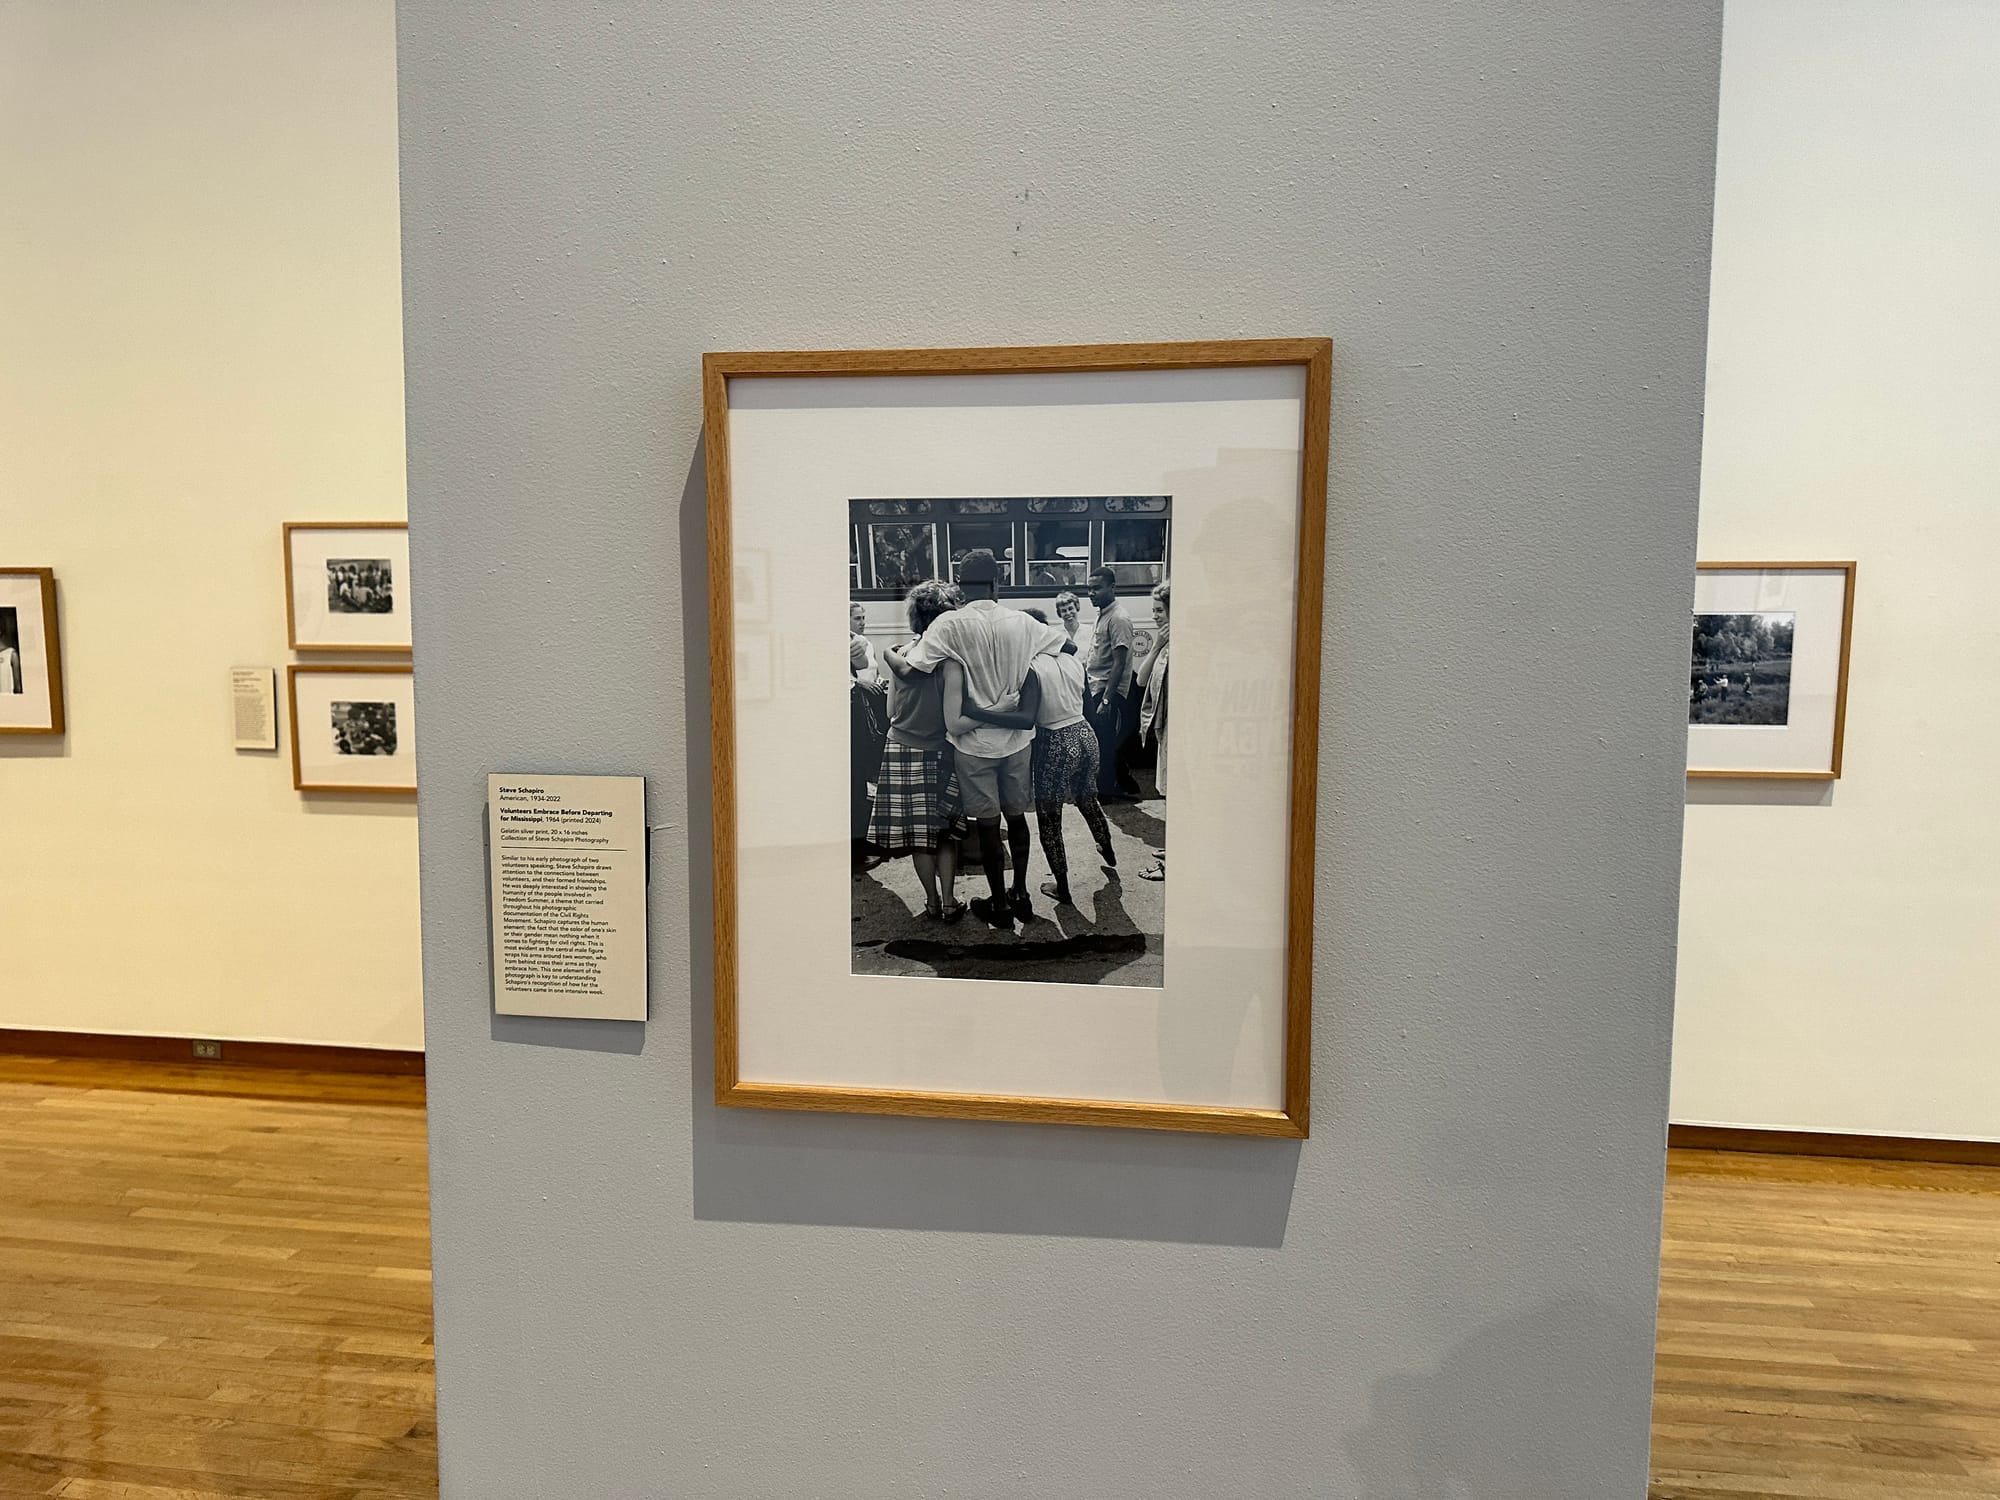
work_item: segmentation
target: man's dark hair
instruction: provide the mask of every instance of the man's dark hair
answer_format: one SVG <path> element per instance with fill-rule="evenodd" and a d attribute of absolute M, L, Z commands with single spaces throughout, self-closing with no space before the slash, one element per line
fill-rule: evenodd
<path fill-rule="evenodd" d="M 1102 579 L 1111 584 L 1115 589 L 1117 578 L 1114 570 L 1109 567 L 1100 567 L 1089 574 L 1089 581 L 1093 584 Z"/>

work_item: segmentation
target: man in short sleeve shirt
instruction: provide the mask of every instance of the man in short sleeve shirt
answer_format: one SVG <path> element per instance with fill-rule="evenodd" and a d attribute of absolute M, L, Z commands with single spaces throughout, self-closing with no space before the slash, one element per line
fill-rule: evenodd
<path fill-rule="evenodd" d="M 1099 799 L 1130 798 L 1138 788 L 1122 758 L 1131 727 L 1134 626 L 1115 592 L 1115 575 L 1110 568 L 1100 568 L 1090 575 L 1090 595 L 1097 613 L 1085 666 L 1085 715 L 1099 741 Z"/>
<path fill-rule="evenodd" d="M 975 913 L 996 927 L 1029 920 L 1033 914 L 1025 883 L 1031 844 L 1026 815 L 1033 804 L 1030 767 L 1034 730 L 1007 728 L 952 716 L 949 681 L 946 696 L 946 721 L 966 816 L 974 822 L 991 897 L 970 903 Z M 1065 634 L 997 601 L 1000 567 L 992 551 L 978 548 L 960 558 L 957 581 L 967 596 L 967 604 L 936 619 L 908 652 L 889 655 L 890 670 L 935 671 L 952 661 L 963 674 L 963 698 L 982 708 L 1005 711 L 1015 708 L 1032 659 L 1059 647 Z M 1011 853 L 1015 880 L 1011 892 L 1006 881 L 1006 853 Z M 1007 846 L 1003 853 L 1000 822 L 1006 822 Z"/>

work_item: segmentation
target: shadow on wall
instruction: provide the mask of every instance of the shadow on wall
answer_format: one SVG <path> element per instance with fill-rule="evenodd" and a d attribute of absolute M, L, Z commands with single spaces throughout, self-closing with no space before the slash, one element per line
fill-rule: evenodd
<path fill-rule="evenodd" d="M 1650 1343 L 1652 1330 L 1598 1303 L 1578 1298 L 1553 1301 L 1482 1329 L 1451 1349 L 1435 1371 L 1393 1375 L 1375 1383 L 1368 1423 L 1349 1432 L 1343 1442 L 1361 1483 L 1360 1500 L 1446 1500 L 1450 1497 L 1533 1497 L 1537 1500 L 1593 1500 L 1644 1493 L 1645 1476 L 1634 1473 L 1623 1486 L 1602 1471 L 1602 1458 L 1618 1428 L 1646 1421 L 1644 1410 L 1634 1410 L 1628 1385 L 1605 1377 L 1601 1354 Z M 1623 1451 L 1647 1451 L 1642 1430 Z M 1595 1442 L 1576 1442 L 1577 1433 L 1594 1434 Z"/>
<path fill-rule="evenodd" d="M 1836 782 L 1831 780 L 1744 779 L 1703 778 L 1687 781 L 1686 804 L 1801 806 L 1832 806 Z"/>
<path fill-rule="evenodd" d="M 699 570 L 684 577 L 683 627 L 686 691 L 693 1119 L 693 1208 L 697 1219 L 1130 1239 L 1272 1247 L 1283 1244 L 1299 1157 L 1299 1143 L 1104 1129 L 722 1109 L 712 1103 L 713 992 L 708 637 L 705 579 L 707 548 L 705 442 L 697 442 L 681 502 L 681 555 Z"/>

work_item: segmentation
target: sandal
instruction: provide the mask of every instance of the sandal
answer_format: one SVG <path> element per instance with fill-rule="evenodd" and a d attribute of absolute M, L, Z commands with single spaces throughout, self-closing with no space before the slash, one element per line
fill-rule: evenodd
<path fill-rule="evenodd" d="M 1067 888 L 1059 886 L 1054 880 L 1042 882 L 1040 889 L 1042 894 L 1054 900 L 1059 904 L 1074 906 L 1073 898 Z"/>
<path fill-rule="evenodd" d="M 1150 881 L 1164 881 L 1166 875 L 1163 856 L 1153 864 L 1140 872 L 1141 878 Z"/>

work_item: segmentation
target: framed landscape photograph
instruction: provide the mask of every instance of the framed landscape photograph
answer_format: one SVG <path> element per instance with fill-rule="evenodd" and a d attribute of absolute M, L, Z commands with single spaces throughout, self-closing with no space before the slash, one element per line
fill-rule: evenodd
<path fill-rule="evenodd" d="M 0 735 L 61 735 L 65 729 L 65 712 L 55 576 L 47 567 L 0 567 Z"/>
<path fill-rule="evenodd" d="M 1855 563 L 1847 562 L 1699 563 L 1692 626 L 1689 684 L 1688 776 L 1766 779 L 1833 779 L 1840 776 L 1853 611 Z"/>
<path fill-rule="evenodd" d="M 406 522 L 288 522 L 283 525 L 289 646 L 299 652 L 393 653 L 411 651 L 408 536 Z"/>
<path fill-rule="evenodd" d="M 1308 1133 L 1315 777 L 1331 346 L 1324 338 L 1154 345 L 710 354 L 704 359 L 715 827 L 716 1097 L 723 1105 L 1037 1121 L 1296 1137 Z"/>
<path fill-rule="evenodd" d="M 412 668 L 406 664 L 291 664 L 287 669 L 292 731 L 291 741 L 295 788 L 303 792 L 413 793 L 416 789 L 416 725 Z"/>

